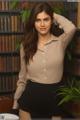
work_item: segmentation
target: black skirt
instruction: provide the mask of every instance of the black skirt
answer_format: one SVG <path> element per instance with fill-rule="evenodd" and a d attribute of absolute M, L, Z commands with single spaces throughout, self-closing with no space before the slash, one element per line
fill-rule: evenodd
<path fill-rule="evenodd" d="M 59 87 L 63 85 L 63 82 L 62 81 L 58 83 L 50 84 L 45 84 L 41 83 L 33 82 L 30 80 L 28 80 L 26 88 L 22 95 L 18 101 L 20 109 L 24 110 L 25 111 L 30 112 L 30 113 L 33 118 L 49 118 L 53 116 L 57 116 L 57 115 L 61 116 L 63 113 L 62 107 L 58 105 L 60 99 L 58 95 L 58 91 L 57 91 Z"/>

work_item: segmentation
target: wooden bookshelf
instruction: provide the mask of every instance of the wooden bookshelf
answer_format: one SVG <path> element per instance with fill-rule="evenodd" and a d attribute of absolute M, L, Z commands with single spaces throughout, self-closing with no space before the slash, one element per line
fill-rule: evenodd
<path fill-rule="evenodd" d="M 19 59 L 19 51 L 15 48 L 17 48 L 17 41 L 18 43 L 21 39 L 22 34 L 23 36 L 23 30 L 21 24 L 22 24 L 21 22 L 20 11 L 21 13 L 20 9 L 16 10 L 10 10 L 10 3 L 9 1 L 5 2 L 7 1 L 0 1 L 0 92 L 1 96 L 9 94 L 13 95 L 16 87 L 16 83 L 18 79 L 18 75 L 20 67 L 19 62 L 20 62 Z"/>

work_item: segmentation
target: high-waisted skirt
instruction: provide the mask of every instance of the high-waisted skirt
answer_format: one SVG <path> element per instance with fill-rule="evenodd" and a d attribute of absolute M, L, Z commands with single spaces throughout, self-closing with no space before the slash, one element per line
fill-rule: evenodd
<path fill-rule="evenodd" d="M 26 88 L 23 93 L 21 97 L 20 97 L 18 101 L 20 109 L 21 109 L 27 112 L 31 112 L 30 113 L 33 118 L 49 118 L 53 116 L 57 116 L 57 115 L 61 116 L 63 113 L 62 107 L 58 105 L 58 104 L 60 100 L 59 96 L 58 95 L 58 88 L 63 85 L 63 82 L 62 81 L 58 83 L 49 84 L 45 84 L 41 83 L 33 82 L 30 80 L 28 80 L 26 87 Z"/>

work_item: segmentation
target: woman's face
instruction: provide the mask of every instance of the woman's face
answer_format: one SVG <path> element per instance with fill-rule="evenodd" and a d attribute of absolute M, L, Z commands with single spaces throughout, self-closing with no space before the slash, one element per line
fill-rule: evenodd
<path fill-rule="evenodd" d="M 43 12 L 45 11 L 41 12 L 36 16 L 35 25 L 35 29 L 37 30 L 38 34 L 43 35 L 48 35 L 46 34 L 50 33 L 51 23 L 52 25 L 52 20 L 50 16 L 45 12 Z"/>

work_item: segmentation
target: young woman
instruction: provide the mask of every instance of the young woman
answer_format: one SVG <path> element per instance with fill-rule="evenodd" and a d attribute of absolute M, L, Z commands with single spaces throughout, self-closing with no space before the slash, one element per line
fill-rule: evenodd
<path fill-rule="evenodd" d="M 19 79 L 17 83 L 17 88 L 14 97 L 14 102 L 13 109 L 17 109 L 19 104 L 19 110 L 20 120 L 30 120 L 31 117 L 40 118 L 50 118 L 53 116 L 62 116 L 62 111 L 60 107 L 61 106 L 58 106 L 59 99 L 57 94 L 57 90 L 63 83 L 62 79 L 63 71 L 63 66 L 64 56 L 66 48 L 74 34 L 76 29 L 75 25 L 70 21 L 64 17 L 55 13 L 53 13 L 53 11 L 51 7 L 48 3 L 44 2 L 40 3 L 37 3 L 33 8 L 30 15 L 25 27 L 25 37 L 22 41 L 20 50 L 21 62 L 21 69 L 19 75 Z M 52 28 L 55 20 L 64 31 L 64 33 L 59 36 L 58 37 L 53 34 L 54 29 Z"/>

